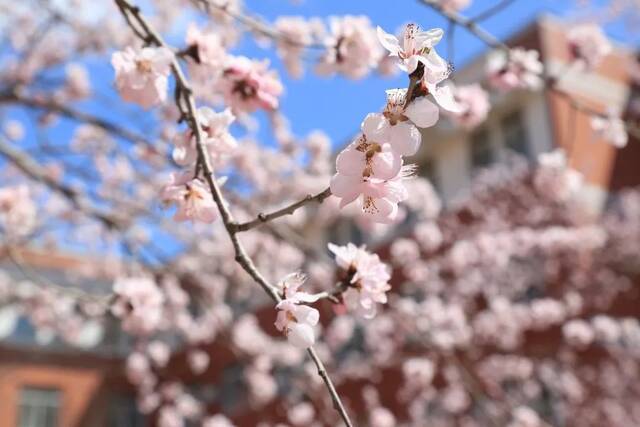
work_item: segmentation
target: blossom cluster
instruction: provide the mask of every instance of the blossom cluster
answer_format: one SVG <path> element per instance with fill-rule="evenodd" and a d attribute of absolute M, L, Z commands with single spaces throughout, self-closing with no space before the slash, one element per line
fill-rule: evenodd
<path fill-rule="evenodd" d="M 370 113 L 361 124 L 361 134 L 338 155 L 336 161 L 336 173 L 331 181 L 331 192 L 341 199 L 341 208 L 357 200 L 360 209 L 369 221 L 381 223 L 392 223 L 398 217 L 398 204 L 409 197 L 403 181 L 413 174 L 413 167 L 405 164 L 403 157 L 414 155 L 419 149 L 422 137 L 419 129 L 433 126 L 439 118 L 439 107 L 426 97 L 430 94 L 442 108 L 457 112 L 458 107 L 449 88 L 440 84 L 449 74 L 449 65 L 436 52 L 434 46 L 442 39 L 443 30 L 437 29 L 422 32 L 415 24 L 408 24 L 404 31 L 402 43 L 394 36 L 378 28 L 378 35 L 380 42 L 398 62 L 398 66 L 418 82 L 411 92 L 407 89 L 387 90 L 387 102 L 383 113 Z M 422 94 L 416 97 L 415 87 L 422 87 Z"/>

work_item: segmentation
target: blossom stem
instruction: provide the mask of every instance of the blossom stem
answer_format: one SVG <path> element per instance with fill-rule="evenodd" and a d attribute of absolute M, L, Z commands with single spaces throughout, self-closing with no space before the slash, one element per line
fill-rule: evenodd
<path fill-rule="evenodd" d="M 242 223 L 237 223 L 233 225 L 236 232 L 240 232 L 247 231 L 260 225 L 283 216 L 293 214 L 298 209 L 309 203 L 314 202 L 321 203 L 332 194 L 330 188 L 327 188 L 316 195 L 309 194 L 304 198 L 285 207 L 267 214 L 261 213 L 254 219 L 250 221 Z"/>
<path fill-rule="evenodd" d="M 249 275 L 276 303 L 281 301 L 281 297 L 274 286 L 262 275 L 246 252 L 238 238 L 234 220 L 215 177 L 211 163 L 203 144 L 203 132 L 196 115 L 196 107 L 192 89 L 187 80 L 177 59 L 173 57 L 171 68 L 176 80 L 176 102 L 178 108 L 184 116 L 195 137 L 197 151 L 201 164 L 203 174 L 211 192 L 213 198 L 220 212 L 222 220 L 233 246 L 235 254 L 235 260 Z M 169 47 L 141 13 L 138 7 L 126 0 L 115 0 L 130 27 L 135 28 L 130 19 L 135 20 L 144 34 L 145 40 L 159 47 Z M 309 346 L 307 350 L 332 399 L 335 409 L 340 415 L 347 427 L 353 426 L 332 381 L 327 373 L 326 369 L 313 348 Z M 138 31 L 133 30 L 138 35 Z"/>

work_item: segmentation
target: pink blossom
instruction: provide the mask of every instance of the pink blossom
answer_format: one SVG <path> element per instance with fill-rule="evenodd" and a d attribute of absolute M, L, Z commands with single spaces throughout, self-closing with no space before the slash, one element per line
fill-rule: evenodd
<path fill-rule="evenodd" d="M 447 12 L 458 12 L 466 8 L 471 4 L 471 0 L 440 0 L 436 2 Z"/>
<path fill-rule="evenodd" d="M 506 427 L 541 427 L 548 424 L 543 424 L 537 412 L 529 407 L 523 406 L 519 406 L 512 411 L 513 420 Z"/>
<path fill-rule="evenodd" d="M 148 346 L 147 351 L 149 358 L 153 361 L 155 365 L 162 368 L 166 366 L 168 362 L 171 355 L 171 350 L 167 343 L 157 340 L 153 340 Z"/>
<path fill-rule="evenodd" d="M 413 173 L 413 171 L 405 172 L 408 170 L 403 168 L 396 177 L 389 180 L 384 180 L 354 175 L 346 175 L 338 173 L 331 180 L 330 187 L 333 195 L 341 199 L 340 206 L 341 208 L 357 200 L 359 205 L 359 209 L 364 213 L 369 220 L 379 223 L 392 223 L 398 217 L 398 203 L 408 198 L 408 193 L 402 182 L 407 173 Z"/>
<path fill-rule="evenodd" d="M 314 344 L 315 340 L 314 326 L 318 323 L 319 317 L 319 312 L 315 309 L 305 305 L 300 305 L 294 300 L 285 299 L 276 305 L 278 312 L 275 324 L 276 328 L 285 334 L 289 342 L 294 346 L 302 349 L 306 349 Z"/>
<path fill-rule="evenodd" d="M 394 35 L 387 33 L 381 28 L 377 26 L 377 33 L 378 39 L 384 48 L 390 52 L 388 56 L 397 57 L 399 60 L 399 68 L 411 75 L 417 68 L 420 62 L 427 69 L 437 69 L 443 71 L 448 69 L 448 64 L 436 52 L 434 47 L 443 37 L 444 31 L 439 28 L 423 31 L 415 24 L 409 24 L 404 28 L 402 44 Z"/>
<path fill-rule="evenodd" d="M 485 121 L 491 107 L 489 101 L 489 94 L 478 84 L 472 84 L 455 88 L 454 93 L 455 101 L 460 107 L 459 112 L 450 114 L 450 117 L 457 123 L 467 128 L 473 128 Z"/>
<path fill-rule="evenodd" d="M 513 48 L 508 54 L 501 50 L 493 52 L 488 58 L 487 63 L 487 72 L 489 81 L 492 86 L 505 92 L 516 89 L 521 89 L 536 90 L 541 88 L 543 82 L 541 76 L 543 69 L 543 65 L 539 59 L 539 52 L 535 50 L 526 50 L 522 48 Z"/>
<path fill-rule="evenodd" d="M 308 293 L 299 291 L 300 288 L 306 280 L 306 276 L 298 272 L 292 273 L 286 276 L 278 283 L 278 287 L 283 295 L 285 299 L 298 304 L 304 302 L 313 302 L 317 301 L 317 297 Z"/>
<path fill-rule="evenodd" d="M 288 414 L 288 418 L 291 423 L 295 426 L 307 426 L 311 425 L 316 413 L 314 409 L 313 405 L 307 402 L 302 402 L 295 405 L 289 409 Z"/>
<path fill-rule="evenodd" d="M 202 427 L 235 427 L 235 425 L 227 418 L 224 415 L 219 414 L 205 418 L 203 422 Z"/>
<path fill-rule="evenodd" d="M 613 116 L 605 117 L 594 116 L 591 120 L 591 126 L 598 136 L 614 146 L 618 148 L 623 148 L 627 145 L 628 139 L 628 135 L 626 129 L 625 122 L 618 117 Z"/>
<path fill-rule="evenodd" d="M 209 354 L 202 350 L 197 349 L 190 351 L 187 355 L 187 361 L 192 372 L 196 374 L 200 374 L 204 372 L 208 368 L 210 361 Z"/>
<path fill-rule="evenodd" d="M 76 63 L 70 63 L 65 68 L 66 79 L 65 86 L 65 91 L 68 96 L 73 99 L 82 99 L 88 97 L 91 93 L 91 86 L 89 77 L 85 67 Z"/>
<path fill-rule="evenodd" d="M 351 243 L 346 246 L 339 246 L 329 243 L 329 250 L 335 255 L 337 264 L 350 275 L 349 286 L 343 295 L 346 304 L 364 317 L 369 319 L 374 317 L 377 309 L 376 304 L 385 304 L 387 300 L 386 292 L 391 288 L 388 282 L 391 277 L 388 266 L 381 262 L 377 254 L 371 254 L 363 247 L 357 247 Z"/>
<path fill-rule="evenodd" d="M 288 274 L 280 283 L 279 286 L 284 295 L 284 299 L 275 306 L 278 312 L 275 324 L 276 328 L 285 334 L 291 344 L 299 348 L 309 348 L 315 341 L 315 336 L 313 327 L 318 323 L 319 317 L 319 312 L 315 309 L 299 303 L 304 302 L 312 302 L 318 299 L 313 296 L 304 292 L 298 291 L 306 279 L 306 277 L 298 273 Z"/>
<path fill-rule="evenodd" d="M 187 30 L 186 39 L 186 44 L 195 50 L 195 59 L 198 63 L 207 65 L 214 70 L 220 69 L 223 65 L 227 55 L 221 38 L 217 33 L 204 31 L 200 29 L 194 24 L 190 24 Z"/>
<path fill-rule="evenodd" d="M 276 73 L 269 70 L 269 61 L 255 61 L 243 56 L 229 57 L 220 81 L 220 87 L 226 103 L 235 111 L 253 112 L 258 109 L 273 110 L 278 109 L 279 99 L 283 91 L 283 87 Z"/>
<path fill-rule="evenodd" d="M 118 278 L 113 286 L 113 291 L 117 298 L 112 305 L 111 310 L 114 315 L 122 320 L 122 329 L 136 335 L 148 335 L 157 329 L 160 325 L 163 319 L 163 309 L 164 297 L 155 283 L 151 279 L 145 278 Z"/>
<path fill-rule="evenodd" d="M 586 321 L 579 319 L 574 319 L 563 325 L 562 331 L 565 338 L 569 344 L 580 348 L 588 346 L 593 342 L 595 335 L 593 329 Z"/>
<path fill-rule="evenodd" d="M 25 185 L 19 185 L 14 187 L 10 187 L 0 188 L 0 224 L 6 233 L 10 235 L 22 236 L 31 232 L 36 222 L 36 207 L 33 203 L 29 188 Z"/>
<path fill-rule="evenodd" d="M 274 23 L 274 27 L 280 35 L 277 40 L 277 50 L 278 54 L 282 59 L 287 70 L 292 76 L 298 78 L 302 76 L 303 72 L 302 56 L 305 50 L 305 46 L 311 44 L 313 40 L 314 29 L 311 23 L 307 22 L 303 17 L 285 16 L 278 17 Z"/>
<path fill-rule="evenodd" d="M 159 410 L 158 415 L 158 427 L 184 427 L 184 419 L 182 415 L 176 407 L 171 405 L 165 405 Z"/>
<path fill-rule="evenodd" d="M 179 221 L 201 221 L 207 223 L 211 223 L 218 218 L 218 209 L 206 184 L 198 178 L 193 178 L 193 171 L 173 172 L 170 181 L 163 187 L 160 197 L 164 204 L 168 205 L 172 204 L 176 204 L 178 208 L 174 216 L 174 220 Z"/>
<path fill-rule="evenodd" d="M 408 156 L 413 155 L 418 151 L 421 141 L 421 134 L 418 128 L 426 128 L 435 125 L 439 117 L 439 108 L 425 97 L 419 97 L 413 100 L 405 107 L 407 89 L 393 89 L 386 91 L 387 95 L 387 103 L 382 114 L 371 114 L 367 117 L 374 116 L 379 122 L 380 132 L 387 133 L 389 142 L 394 152 L 402 156 Z"/>
<path fill-rule="evenodd" d="M 330 34 L 323 40 L 325 45 L 329 46 L 320 59 L 315 70 L 322 75 L 330 75 L 334 73 L 340 73 L 352 79 L 358 79 L 365 76 L 376 67 L 382 55 L 381 49 L 378 43 L 375 32 L 368 17 L 364 16 L 330 17 Z"/>
<path fill-rule="evenodd" d="M 384 116 L 375 114 L 369 114 L 362 123 L 363 133 L 340 153 L 336 159 L 336 169 L 338 174 L 362 177 L 384 179 L 391 179 L 398 174 L 402 166 L 402 160 L 400 156 L 388 142 L 388 136 L 385 132 Z"/>
<path fill-rule="evenodd" d="M 197 111 L 197 117 L 204 135 L 204 139 L 202 143 L 207 151 L 210 159 L 216 164 L 220 164 L 231 154 L 237 149 L 237 142 L 234 137 L 230 134 L 229 129 L 230 125 L 234 122 L 235 118 L 230 109 L 226 109 L 221 112 L 216 112 L 210 108 L 206 107 L 200 107 Z M 197 159 L 197 154 L 196 141 L 192 131 L 188 130 L 176 138 L 175 143 L 175 147 L 172 154 L 174 161 L 182 166 L 194 165 Z"/>
<path fill-rule="evenodd" d="M 146 109 L 166 101 L 168 84 L 168 77 L 173 56 L 170 50 L 163 48 L 157 48 L 147 47 L 140 49 L 129 47 L 122 51 L 115 52 L 112 56 L 112 64 L 116 73 L 116 86 L 120 94 L 125 101 L 137 103 Z"/>
<path fill-rule="evenodd" d="M 588 69 L 594 69 L 612 50 L 612 46 L 600 27 L 594 24 L 582 24 L 571 29 L 568 34 L 568 38 L 570 51 L 573 60 L 579 62 Z"/>
<path fill-rule="evenodd" d="M 565 201 L 573 195 L 580 187 L 582 183 L 582 175 L 578 172 L 568 167 L 566 156 L 563 150 L 558 149 L 551 152 L 541 154 L 538 159 L 539 166 L 534 175 L 534 185 L 539 193 L 557 201 Z"/>

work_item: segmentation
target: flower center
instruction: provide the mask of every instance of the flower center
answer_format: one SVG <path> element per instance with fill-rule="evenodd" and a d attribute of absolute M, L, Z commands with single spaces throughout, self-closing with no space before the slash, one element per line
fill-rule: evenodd
<path fill-rule="evenodd" d="M 140 73 L 147 74 L 151 72 L 152 70 L 152 62 L 146 59 L 141 59 L 143 60 L 137 60 L 136 63 L 136 68 Z"/>

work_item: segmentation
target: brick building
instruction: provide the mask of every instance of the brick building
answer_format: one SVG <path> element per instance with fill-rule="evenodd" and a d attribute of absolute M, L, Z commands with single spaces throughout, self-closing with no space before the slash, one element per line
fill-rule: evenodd
<path fill-rule="evenodd" d="M 627 147 L 621 150 L 600 140 L 591 128 L 589 115 L 572 109 L 567 98 L 551 91 L 532 92 L 526 91 L 514 91 L 507 94 L 491 93 L 491 111 L 485 123 L 470 131 L 455 127 L 441 120 L 437 126 L 423 130 L 423 145 L 416 161 L 421 167 L 421 174 L 430 177 L 446 202 L 465 191 L 475 171 L 495 162 L 505 160 L 512 151 L 534 161 L 539 153 L 563 146 L 571 155 L 571 166 L 582 172 L 588 185 L 585 195 L 598 208 L 606 199 L 608 191 L 640 184 L 640 175 L 635 169 L 640 153 L 637 142 L 631 139 Z M 613 52 L 593 72 L 583 72 L 569 66 L 569 48 L 566 36 L 566 25 L 552 17 L 542 17 L 508 40 L 509 45 L 538 50 L 550 74 L 559 76 L 557 86 L 577 100 L 598 111 L 606 112 L 608 107 L 632 115 L 630 106 L 638 106 L 631 73 L 636 62 L 636 53 L 622 46 L 616 46 Z M 487 56 L 483 54 L 455 73 L 454 77 L 457 84 L 483 81 Z"/>

